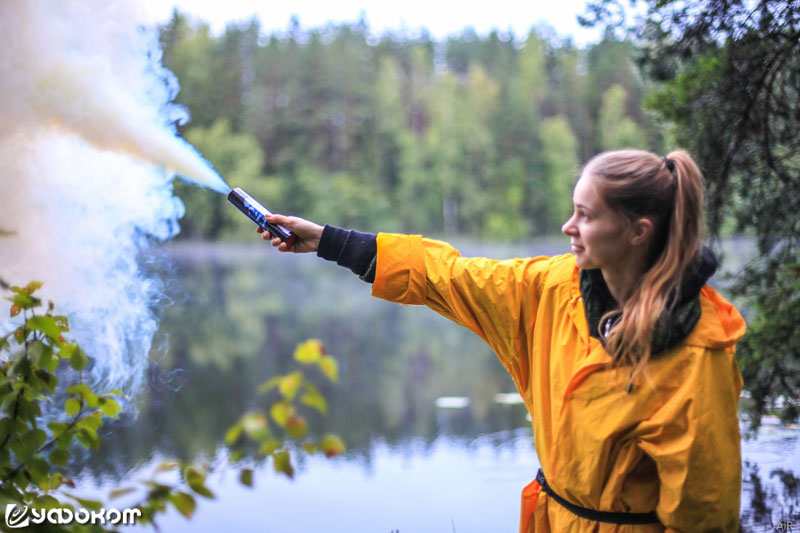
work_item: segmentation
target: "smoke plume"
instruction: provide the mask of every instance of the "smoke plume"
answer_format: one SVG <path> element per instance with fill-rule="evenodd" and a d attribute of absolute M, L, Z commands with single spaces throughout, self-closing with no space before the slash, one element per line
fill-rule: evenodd
<path fill-rule="evenodd" d="M 0 196 L 0 228 L 13 235 L 0 237 L 0 279 L 22 285 L 33 279 L 45 282 L 40 295 L 53 301 L 70 316 L 71 334 L 95 360 L 94 377 L 105 385 L 122 386 L 134 392 L 140 381 L 157 324 L 151 309 L 161 295 L 158 280 L 143 273 L 141 262 L 154 242 L 170 238 L 178 232 L 177 220 L 183 213 L 183 204 L 171 194 L 174 174 L 220 192 L 227 192 L 227 185 L 192 147 L 176 136 L 174 123 L 186 118 L 183 111 L 170 103 L 178 90 L 174 77 L 161 66 L 157 34 L 140 23 L 135 2 L 100 0 L 3 0 L 0 4 Z M 0 318 L 0 331 L 10 328 L 10 319 Z"/>

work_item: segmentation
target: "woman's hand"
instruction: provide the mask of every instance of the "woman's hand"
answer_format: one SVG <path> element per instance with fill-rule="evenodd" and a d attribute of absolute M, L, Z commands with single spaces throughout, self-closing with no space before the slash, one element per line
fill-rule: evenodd
<path fill-rule="evenodd" d="M 272 238 L 269 231 L 265 231 L 261 227 L 257 227 L 256 231 L 261 234 L 263 240 L 271 240 L 272 246 L 277 248 L 281 252 L 288 252 L 301 253 L 316 252 L 318 248 L 319 242 L 324 228 L 322 226 L 301 218 L 292 216 L 285 216 L 277 214 L 273 214 L 267 217 L 268 222 L 280 225 L 291 231 L 293 235 L 284 243 L 278 237 Z"/>

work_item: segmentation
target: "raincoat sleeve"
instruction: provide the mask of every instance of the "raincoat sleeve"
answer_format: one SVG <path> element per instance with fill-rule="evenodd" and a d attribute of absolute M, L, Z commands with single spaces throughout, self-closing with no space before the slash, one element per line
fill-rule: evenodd
<path fill-rule="evenodd" d="M 464 258 L 449 244 L 416 236 L 380 233 L 377 238 L 377 254 L 376 275 L 372 291 L 373 296 L 403 304 L 426 305 L 442 315 L 475 332 L 491 346 L 517 383 L 526 383 L 528 378 L 527 343 L 535 320 L 539 300 L 551 260 L 547 257 L 524 259 L 494 260 L 483 258 Z"/>
<path fill-rule="evenodd" d="M 738 532 L 741 479 L 740 438 L 736 404 L 742 387 L 742 380 L 732 349 L 715 349 L 692 347 L 681 372 L 670 385 L 674 390 L 664 404 L 647 422 L 650 426 L 649 433 L 639 443 L 640 448 L 656 462 L 660 483 L 660 495 L 656 513 L 669 532 L 688 531 L 713 531 Z"/>

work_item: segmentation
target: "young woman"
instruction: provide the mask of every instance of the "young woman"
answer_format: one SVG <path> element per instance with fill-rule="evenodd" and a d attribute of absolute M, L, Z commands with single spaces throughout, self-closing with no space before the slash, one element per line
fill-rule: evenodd
<path fill-rule="evenodd" d="M 705 282 L 716 271 L 716 258 L 701 243 L 703 188 L 701 172 L 686 151 L 676 151 L 663 158 L 644 151 L 628 150 L 602 153 L 588 161 L 574 190 L 574 213 L 561 229 L 571 240 L 572 255 L 505 260 L 461 257 L 449 244 L 416 236 L 389 234 L 372 235 L 315 224 L 299 218 L 274 215 L 269 220 L 289 228 L 300 240 L 289 244 L 271 239 L 279 251 L 310 252 L 348 267 L 373 284 L 372 295 L 404 304 L 423 304 L 475 332 L 490 345 L 512 377 L 532 417 L 535 445 L 542 469 L 522 494 L 520 532 L 615 531 L 738 531 L 741 467 L 737 403 L 743 382 L 734 357 L 735 342 L 745 333 L 745 323 L 736 309 Z"/>

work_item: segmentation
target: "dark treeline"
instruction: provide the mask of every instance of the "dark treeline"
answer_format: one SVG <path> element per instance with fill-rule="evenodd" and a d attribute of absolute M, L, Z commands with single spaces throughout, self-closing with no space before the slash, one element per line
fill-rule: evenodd
<path fill-rule="evenodd" d="M 397 231 L 503 239 L 520 239 L 557 233 L 571 208 L 571 190 L 583 161 L 601 150 L 628 146 L 662 150 L 663 130 L 642 110 L 647 88 L 633 63 L 634 46 L 611 35 L 583 50 L 543 29 L 522 39 L 495 31 L 484 38 L 469 30 L 439 43 L 426 34 L 373 36 L 363 22 L 303 31 L 295 22 L 282 34 L 263 35 L 256 20 L 230 25 L 221 36 L 213 36 L 206 25 L 192 22 L 177 12 L 160 30 L 165 65 L 177 76 L 181 88 L 176 101 L 188 109 L 191 119 L 179 131 L 207 157 L 230 185 L 242 187 L 274 211 L 369 231 Z M 248 221 L 208 191 L 178 183 L 176 193 L 185 201 L 187 212 L 182 224 L 182 236 L 194 239 L 218 239 L 244 236 Z"/>

